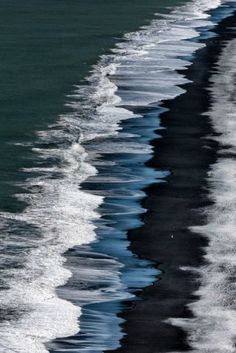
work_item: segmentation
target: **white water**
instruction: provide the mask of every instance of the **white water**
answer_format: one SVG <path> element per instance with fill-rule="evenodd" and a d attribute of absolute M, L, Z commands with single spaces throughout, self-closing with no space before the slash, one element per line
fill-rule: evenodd
<path fill-rule="evenodd" d="M 236 303 L 235 299 L 236 283 L 236 246 L 236 162 L 235 158 L 236 152 L 236 40 L 231 40 L 225 47 L 217 64 L 216 73 L 211 78 L 210 96 L 212 101 L 210 110 L 207 114 L 211 119 L 214 129 L 220 135 L 216 139 L 220 145 L 220 150 L 218 160 L 211 168 L 208 178 L 209 192 L 213 205 L 204 210 L 207 216 L 206 225 L 192 228 L 192 230 L 203 235 L 209 239 L 209 244 L 206 250 L 206 265 L 199 269 L 201 284 L 196 294 L 201 298 L 189 306 L 194 315 L 194 319 L 180 320 L 182 319 L 170 320 L 175 324 L 184 328 L 189 334 L 189 339 L 193 352 L 200 353 L 236 353 Z"/>
<path fill-rule="evenodd" d="M 75 246 L 91 242 L 96 239 L 94 221 L 100 217 L 96 210 L 103 201 L 103 197 L 86 193 L 80 189 L 80 184 L 89 177 L 96 175 L 97 171 L 95 167 L 97 154 L 102 151 L 119 150 L 136 153 L 150 153 L 150 147 L 140 144 L 130 142 L 122 146 L 115 138 L 118 134 L 120 122 L 124 119 L 129 119 L 136 116 L 126 106 L 156 105 L 164 99 L 172 99 L 185 91 L 177 85 L 187 82 L 183 75 L 178 74 L 176 70 L 185 68 L 190 65 L 191 55 L 203 45 L 190 40 L 199 36 L 198 27 L 213 26 L 206 12 L 222 4 L 220 0 L 196 0 L 175 9 L 171 13 L 153 21 L 147 26 L 136 32 L 127 34 L 122 42 L 117 45 L 110 55 L 103 56 L 88 77 L 88 85 L 78 86 L 73 95 L 69 96 L 72 113 L 59 118 L 57 123 L 46 131 L 40 131 L 38 144 L 34 149 L 41 161 L 36 168 L 24 171 L 30 175 L 23 186 L 27 192 L 16 197 L 26 200 L 29 206 L 22 213 L 16 214 L 1 213 L 3 238 L 2 247 L 5 252 L 5 265 L 14 259 L 24 265 L 18 268 L 10 267 L 3 272 L 9 288 L 1 292 L 1 308 L 11 314 L 1 324 L 0 351 L 6 353 L 43 353 L 47 352 L 44 344 L 56 337 L 63 337 L 75 334 L 79 329 L 78 319 L 81 313 L 81 309 L 69 302 L 58 298 L 55 291 L 57 287 L 67 282 L 72 273 L 63 266 L 65 260 L 62 253 Z M 119 278 L 120 263 L 115 262 L 111 273 L 107 274 L 114 280 L 113 299 L 122 288 Z M 113 136 L 115 144 L 107 144 L 104 138 Z M 20 254 L 7 250 L 20 247 Z M 17 319 L 12 312 L 21 312 Z M 29 230 L 25 235 L 23 229 L 27 226 Z M 94 141 L 96 148 L 88 143 Z"/>

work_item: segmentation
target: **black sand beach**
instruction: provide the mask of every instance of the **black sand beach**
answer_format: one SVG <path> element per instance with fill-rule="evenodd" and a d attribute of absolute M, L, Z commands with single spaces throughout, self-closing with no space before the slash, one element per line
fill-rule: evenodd
<path fill-rule="evenodd" d="M 172 101 L 166 102 L 165 106 L 170 110 L 161 116 L 162 126 L 167 129 L 161 131 L 162 138 L 152 141 L 154 148 L 154 157 L 147 164 L 153 168 L 172 171 L 166 183 L 159 183 L 151 186 L 145 190 L 147 195 L 142 205 L 148 210 L 142 219 L 144 223 L 141 228 L 129 231 L 128 237 L 131 242 L 131 250 L 139 257 L 152 260 L 163 273 L 155 283 L 138 294 L 140 300 L 127 304 L 121 316 L 124 320 L 123 329 L 125 335 L 117 352 L 155 353 L 159 352 L 186 351 L 190 349 L 186 341 L 186 334 L 180 329 L 164 322 L 171 317 L 189 317 L 191 314 L 185 306 L 195 299 L 193 293 L 197 287 L 197 277 L 190 272 L 181 270 L 181 266 L 200 266 L 203 260 L 204 248 L 207 243 L 206 239 L 190 231 L 189 226 L 203 224 L 204 218 L 198 210 L 209 203 L 206 182 L 206 178 L 209 167 L 217 158 L 217 144 L 206 137 L 213 134 L 209 119 L 201 114 L 208 110 L 210 104 L 208 94 L 206 89 L 209 83 L 209 78 L 214 71 L 214 65 L 225 40 L 235 36 L 234 26 L 236 22 L 236 14 L 220 23 L 215 31 L 219 36 L 207 40 L 207 47 L 198 51 L 193 63 L 187 72 L 187 76 L 193 83 L 185 84 L 186 93 Z"/>

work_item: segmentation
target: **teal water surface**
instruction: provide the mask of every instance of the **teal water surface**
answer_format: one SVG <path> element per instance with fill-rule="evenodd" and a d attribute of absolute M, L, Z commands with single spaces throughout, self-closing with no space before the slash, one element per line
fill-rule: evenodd
<path fill-rule="evenodd" d="M 73 91 L 73 85 L 78 84 L 88 73 L 92 65 L 97 62 L 99 55 L 106 53 L 125 32 L 136 30 L 140 26 L 148 23 L 155 13 L 165 11 L 167 6 L 174 6 L 181 1 L 167 0 L 125 0 L 33 0 L 29 1 L 11 0 L 1 0 L 0 5 L 0 150 L 0 209 L 14 212 L 22 208 L 22 203 L 11 196 L 22 191 L 16 183 L 21 182 L 25 175 L 19 171 L 23 167 L 31 167 L 34 162 L 35 156 L 27 144 L 35 140 L 35 131 L 47 128 L 48 124 L 55 122 L 59 114 L 65 112 L 66 95 Z M 19 145 L 24 142 L 25 146 Z"/>

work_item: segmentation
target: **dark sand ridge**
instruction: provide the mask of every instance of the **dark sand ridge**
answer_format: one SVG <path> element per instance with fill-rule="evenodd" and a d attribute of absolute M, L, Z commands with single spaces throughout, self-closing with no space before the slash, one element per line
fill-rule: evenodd
<path fill-rule="evenodd" d="M 219 37 L 207 39 L 207 47 L 198 51 L 193 63 L 187 72 L 187 77 L 193 82 L 184 86 L 187 92 L 174 100 L 166 102 L 165 106 L 170 110 L 161 116 L 162 126 L 167 129 L 160 132 L 163 138 L 152 141 L 154 148 L 154 157 L 147 163 L 151 167 L 162 170 L 170 169 L 171 173 L 165 184 L 156 184 L 146 188 L 147 197 L 143 200 L 143 205 L 148 211 L 142 217 L 144 224 L 141 228 L 129 231 L 128 237 L 131 242 L 130 249 L 140 257 L 154 261 L 163 272 L 155 283 L 141 292 L 138 296 L 141 300 L 126 304 L 121 316 L 125 321 L 122 327 L 125 335 L 117 352 L 153 353 L 190 350 L 186 340 L 186 334 L 180 329 L 163 322 L 170 317 L 189 317 L 192 313 L 186 308 L 186 304 L 196 299 L 193 294 L 197 287 L 197 278 L 190 272 L 180 270 L 180 266 L 200 266 L 203 261 L 202 257 L 207 240 L 189 230 L 189 226 L 202 224 L 204 218 L 198 210 L 209 203 L 206 186 L 206 178 L 209 167 L 217 159 L 217 144 L 206 137 L 214 134 L 209 119 L 201 114 L 207 111 L 210 103 L 206 88 L 209 83 L 209 78 L 214 71 L 214 66 L 223 44 L 224 40 L 235 36 L 235 31 L 231 28 L 236 22 L 236 14 L 220 23 L 215 30 Z"/>

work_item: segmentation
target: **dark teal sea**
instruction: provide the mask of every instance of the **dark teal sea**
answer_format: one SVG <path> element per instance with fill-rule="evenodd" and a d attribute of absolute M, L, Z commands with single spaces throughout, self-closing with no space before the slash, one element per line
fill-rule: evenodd
<path fill-rule="evenodd" d="M 23 167 L 30 167 L 34 163 L 30 148 L 13 145 L 13 143 L 26 143 L 35 139 L 35 131 L 44 129 L 50 124 L 56 121 L 57 117 L 65 111 L 66 95 L 72 92 L 74 85 L 80 83 L 88 73 L 92 65 L 98 61 L 99 56 L 109 51 L 124 33 L 136 30 L 142 25 L 146 24 L 152 19 L 155 12 L 166 11 L 166 6 L 173 6 L 180 1 L 168 0 L 161 1 L 149 0 L 87 0 L 35 0 L 31 1 L 9 0 L 1 0 L 0 5 L 0 125 L 0 208 L 14 212 L 22 207 L 21 203 L 12 198 L 13 194 L 21 191 L 14 185 L 25 177 L 18 171 Z"/>

